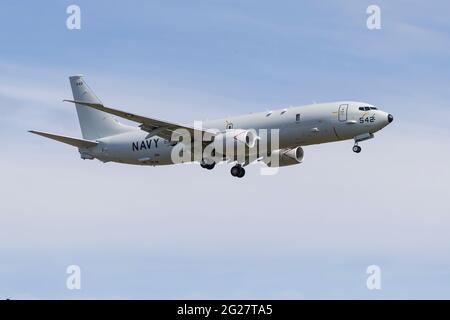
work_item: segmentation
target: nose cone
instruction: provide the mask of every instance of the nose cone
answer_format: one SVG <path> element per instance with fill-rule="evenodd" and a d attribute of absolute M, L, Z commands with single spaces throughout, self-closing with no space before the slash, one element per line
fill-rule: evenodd
<path fill-rule="evenodd" d="M 391 123 L 394 119 L 393 115 L 392 114 L 388 114 L 388 118 L 387 116 L 388 120 L 388 122 Z"/>

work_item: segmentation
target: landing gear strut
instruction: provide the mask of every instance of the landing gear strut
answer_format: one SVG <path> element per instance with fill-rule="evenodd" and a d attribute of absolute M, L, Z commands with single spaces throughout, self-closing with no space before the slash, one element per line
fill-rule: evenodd
<path fill-rule="evenodd" d="M 245 173 L 245 169 L 239 164 L 234 166 L 233 166 L 230 171 L 232 176 L 240 178 L 244 177 Z"/>
<path fill-rule="evenodd" d="M 361 148 L 361 147 L 356 144 L 355 144 L 352 149 L 354 151 L 352 152 L 359 153 L 360 153 L 362 149 Z"/>
<path fill-rule="evenodd" d="M 362 134 L 355 137 L 354 138 L 355 143 L 352 149 L 354 153 L 360 153 L 361 151 L 361 147 L 357 145 L 359 144 L 357 143 L 364 141 L 374 138 L 374 134 L 372 133 L 364 133 L 366 134 Z"/>

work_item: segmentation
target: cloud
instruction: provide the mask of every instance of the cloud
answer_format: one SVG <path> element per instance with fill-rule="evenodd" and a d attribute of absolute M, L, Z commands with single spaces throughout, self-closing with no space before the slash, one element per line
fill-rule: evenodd
<path fill-rule="evenodd" d="M 445 184 L 438 184 L 433 177 L 445 175 L 440 168 L 448 161 L 449 155 L 443 147 L 448 136 L 448 130 L 435 127 L 432 123 L 424 123 L 397 118 L 393 125 L 365 144 L 363 154 L 357 159 L 350 151 L 351 142 L 307 147 L 305 163 L 296 167 L 280 169 L 280 174 L 272 178 L 258 176 L 259 169 L 254 167 L 248 170 L 249 177 L 238 184 L 229 177 L 227 166 L 220 166 L 212 172 L 206 172 L 193 165 L 153 168 L 106 164 L 95 161 L 81 161 L 76 149 L 24 133 L 37 119 L 28 117 L 26 110 L 11 122 L 23 132 L 17 136 L 10 133 L 9 156 L 0 160 L 3 167 L 9 169 L 4 173 L 2 192 L 4 199 L 16 199 L 18 194 L 26 194 L 26 201 L 4 201 L 0 206 L 4 222 L 0 239 L 23 248 L 34 246 L 40 248 L 74 246 L 87 246 L 92 243 L 107 247 L 113 244 L 124 248 L 137 243 L 143 248 L 155 250 L 162 247 L 211 252 L 217 247 L 232 251 L 239 246 L 241 251 L 271 248 L 281 253 L 328 251 L 330 245 L 347 253 L 364 252 L 367 247 L 379 252 L 413 252 L 418 249 L 412 242 L 423 248 L 426 243 L 426 254 L 439 255 L 446 247 L 446 238 L 441 221 L 446 219 Z M 153 92 L 142 90 L 146 85 L 123 81 L 122 91 L 110 81 L 103 82 L 108 76 L 97 75 L 95 82 L 104 96 L 111 100 L 127 101 L 126 92 L 143 95 L 131 99 L 142 111 L 146 102 L 155 102 Z M 17 103 L 30 101 L 37 104 L 57 94 L 60 87 L 68 87 L 67 83 L 62 83 L 43 98 L 29 87 L 23 91 L 10 90 L 10 97 L 15 97 Z M 57 132 L 65 133 L 65 129 L 78 135 L 75 113 L 71 109 L 72 114 L 65 114 Z M 422 174 L 425 154 L 433 154 L 434 164 L 426 175 Z M 170 91 L 168 87 L 161 86 L 156 99 L 163 101 Z M 168 110 L 177 110 L 178 98 L 166 102 Z M 191 95 L 190 109 L 205 97 Z M 44 121 L 39 127 L 52 131 L 56 125 Z M 154 103 L 156 113 L 165 112 L 160 103 Z M 434 212 L 425 218 L 421 213 L 432 208 Z M 212 98 L 208 97 L 201 108 L 206 108 Z M 72 122 L 72 127 L 65 128 L 66 122 Z M 335 158 L 330 161 L 329 154 L 336 154 Z M 424 201 L 421 194 L 426 194 L 428 198 Z M 414 98 L 406 104 L 414 105 Z M 403 187 L 407 193 L 398 193 Z"/>
<path fill-rule="evenodd" d="M 46 104 L 47 106 L 51 106 L 55 104 L 55 97 L 59 96 L 61 95 L 53 90 L 51 91 L 48 89 L 41 88 L 34 86 L 23 87 L 19 87 L 11 85 L 0 85 L 0 95 L 2 98 L 6 98 L 14 100 L 27 101 L 31 101 L 35 103 Z"/>
<path fill-rule="evenodd" d="M 351 151 L 351 142 L 307 147 L 305 163 L 294 167 L 281 169 L 279 175 L 272 177 L 259 176 L 257 167 L 249 167 L 246 179 L 238 182 L 229 176 L 228 167 L 220 166 L 212 172 L 207 172 L 194 165 L 167 167 L 137 167 L 80 160 L 75 149 L 36 138 L 32 146 L 24 150 L 11 151 L 11 156 L 1 160 L 2 167 L 9 169 L 3 175 L 2 195 L 6 199 L 16 199 L 19 194 L 26 195 L 26 201 L 3 201 L 1 205 L 3 223 L 0 241 L 11 243 L 19 247 L 35 246 L 40 247 L 88 246 L 94 242 L 98 246 L 136 246 L 153 250 L 160 248 L 182 248 L 199 252 L 212 252 L 219 247 L 224 251 L 253 252 L 270 249 L 280 253 L 321 251 L 328 252 L 332 247 L 348 254 L 370 250 L 381 252 L 438 255 L 448 249 L 448 237 L 445 227 L 449 207 L 446 201 L 446 171 L 442 171 L 450 157 L 450 153 L 443 147 L 448 135 L 418 130 L 418 127 L 397 123 L 379 134 L 376 139 L 363 144 L 363 153 L 357 158 Z M 427 163 L 426 155 L 433 155 L 433 166 L 422 167 Z M 28 152 L 34 155 L 32 164 L 27 156 Z M 52 149 L 49 155 L 42 148 Z"/>

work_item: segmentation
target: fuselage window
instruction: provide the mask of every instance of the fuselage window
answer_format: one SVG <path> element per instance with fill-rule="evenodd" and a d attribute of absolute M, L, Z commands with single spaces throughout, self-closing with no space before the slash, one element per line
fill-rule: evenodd
<path fill-rule="evenodd" d="M 296 122 L 299 122 L 301 118 L 301 115 L 300 114 L 296 114 Z"/>

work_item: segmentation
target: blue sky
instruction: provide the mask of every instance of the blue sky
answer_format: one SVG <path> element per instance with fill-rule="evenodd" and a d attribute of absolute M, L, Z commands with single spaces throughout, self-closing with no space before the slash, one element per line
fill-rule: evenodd
<path fill-rule="evenodd" d="M 377 1 L 382 13 L 382 30 L 370 31 L 366 28 L 366 9 L 373 1 L 282 1 L 82 1 L 38 1 L 25 4 L 4 0 L 0 5 L 0 98 L 2 143 L 0 201 L 0 298 L 339 298 L 450 298 L 449 170 L 450 26 L 447 15 L 450 5 L 445 1 Z M 80 136 L 75 110 L 60 100 L 72 97 L 67 76 L 80 72 L 104 103 L 146 115 L 176 121 L 190 121 L 312 103 L 346 99 L 368 101 L 395 115 L 395 123 L 364 144 L 361 155 L 351 153 L 351 141 L 305 148 L 305 161 L 302 165 L 284 168 L 275 177 L 260 176 L 257 166 L 248 168 L 246 180 L 231 179 L 226 165 L 209 172 L 192 165 L 161 168 L 143 168 L 80 160 L 76 150 L 26 133 L 29 128 Z M 82 291 L 67 291 L 65 269 L 70 264 L 79 264 L 82 270 Z M 371 291 L 366 288 L 366 267 L 375 263 L 382 268 L 382 291 Z M 66 29 L 66 7 L 74 2 L 81 7 L 82 21 L 81 30 Z"/>

